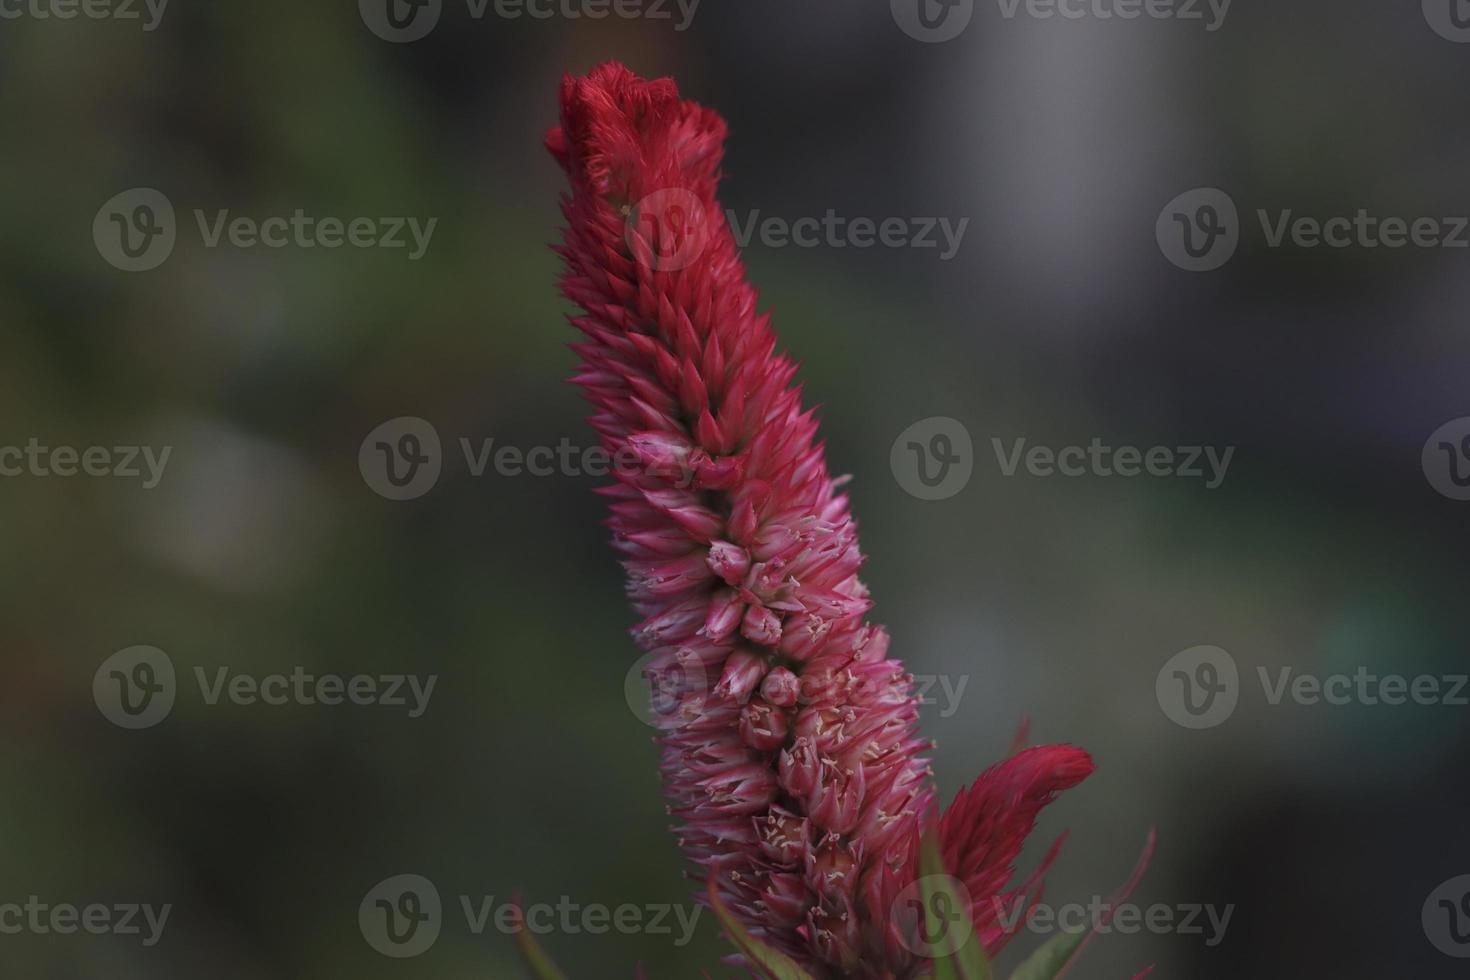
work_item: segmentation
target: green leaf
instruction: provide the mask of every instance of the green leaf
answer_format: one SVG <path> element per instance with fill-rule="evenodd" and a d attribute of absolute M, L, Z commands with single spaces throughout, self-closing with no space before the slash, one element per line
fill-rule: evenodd
<path fill-rule="evenodd" d="M 992 980 L 991 968 L 982 944 L 973 929 L 969 897 L 963 893 L 963 886 L 948 871 L 944 864 L 936 836 L 932 830 L 925 835 L 922 845 L 920 886 L 925 916 L 925 942 L 933 935 L 940 954 L 932 958 L 935 980 Z"/>
<path fill-rule="evenodd" d="M 815 980 L 794 961 L 784 954 L 763 944 L 749 933 L 720 900 L 713 877 L 710 877 L 708 892 L 711 906 L 730 940 L 752 965 L 758 968 L 764 980 Z"/>
<path fill-rule="evenodd" d="M 1073 956 L 1089 934 L 1083 931 L 1078 932 L 1065 932 L 1052 937 L 1015 969 L 1009 980 L 1053 980 Z"/>
<path fill-rule="evenodd" d="M 516 944 L 523 957 L 532 976 L 538 980 L 568 980 L 540 946 L 525 925 L 520 901 L 518 896 L 512 899 L 513 917 L 513 933 Z"/>

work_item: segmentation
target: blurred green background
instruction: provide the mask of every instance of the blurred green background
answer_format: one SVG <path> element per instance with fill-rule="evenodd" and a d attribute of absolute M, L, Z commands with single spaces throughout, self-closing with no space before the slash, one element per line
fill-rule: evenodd
<path fill-rule="evenodd" d="M 474 17 L 451 1 L 434 31 L 414 44 L 380 40 L 352 3 L 173 3 L 150 32 L 137 20 L 21 16 L 0 20 L 0 445 L 172 446 L 163 481 L 25 475 L 0 479 L 0 583 L 6 680 L 0 691 L 0 901 L 172 903 L 166 935 L 155 948 L 121 936 L 0 935 L 3 975 L 29 978 L 512 977 L 520 970 L 507 936 L 467 929 L 458 896 L 606 905 L 690 902 L 658 786 L 655 745 L 622 693 L 637 650 L 592 476 L 471 476 L 457 445 L 592 445 L 555 281 L 561 177 L 541 145 L 560 76 L 615 57 L 717 109 L 731 122 L 723 203 L 743 215 L 970 218 L 961 251 L 749 246 L 748 268 L 821 413 L 833 468 L 851 475 L 876 611 L 912 671 L 967 683 L 960 704 L 923 709 L 945 799 L 1000 756 L 1024 714 L 1037 742 L 1073 741 L 1096 754 L 1099 773 L 1047 811 L 1027 861 L 1058 831 L 1073 828 L 1047 899 L 1085 902 L 1123 880 L 1152 823 L 1162 846 L 1136 902 L 1236 906 L 1223 944 L 1185 934 L 1107 936 L 1092 946 L 1076 977 L 1126 977 L 1154 962 L 1157 977 L 1454 977 L 1464 969 L 1427 940 L 1420 908 L 1439 883 L 1470 871 L 1465 832 L 1470 708 L 1269 705 L 1252 679 L 1258 667 L 1313 672 L 1464 672 L 1469 505 L 1436 494 L 1419 463 L 1429 433 L 1470 411 L 1464 251 L 1268 248 L 1253 211 L 1466 215 L 1470 48 L 1435 36 L 1415 4 L 1239 2 L 1218 31 L 1178 20 L 1010 19 L 983 3 L 961 37 L 931 45 L 906 36 L 885 4 L 704 0 L 686 31 L 674 20 Z M 989 440 L 1084 446 L 1094 435 L 1114 445 L 1237 447 L 1219 490 L 1187 479 L 1001 476 Z M 430 710 L 415 720 L 390 707 L 206 704 L 192 671 L 438 675 Z M 206 247 L 192 211 L 264 218 L 302 209 L 315 216 L 439 218 L 429 250 Z M 543 941 L 573 978 L 729 976 L 708 915 L 687 947 L 658 934 L 551 934 Z M 1243 244 L 1224 269 L 1191 275 L 1161 256 L 1153 226 L 1166 201 L 1201 185 L 1227 189 L 1241 209 Z M 1155 675 L 1174 653 L 1203 643 L 1229 650 L 1245 678 L 1239 709 L 1222 726 L 1193 732 L 1170 722 L 1155 697 Z M 359 931 L 358 904 L 379 881 L 406 872 L 434 880 L 447 908 L 440 940 L 417 960 L 380 957 Z M 159 726 L 125 732 L 92 701 L 92 675 L 113 652 L 141 643 L 164 649 L 180 672 L 178 703 Z M 160 189 L 178 212 L 178 244 L 158 269 L 127 273 L 103 260 L 91 231 L 103 202 L 136 186 Z M 959 419 L 975 439 L 975 477 L 939 502 L 905 494 L 888 465 L 899 432 L 931 415 Z M 439 483 L 412 501 L 384 500 L 358 471 L 363 437 L 400 415 L 428 419 L 445 443 Z"/>

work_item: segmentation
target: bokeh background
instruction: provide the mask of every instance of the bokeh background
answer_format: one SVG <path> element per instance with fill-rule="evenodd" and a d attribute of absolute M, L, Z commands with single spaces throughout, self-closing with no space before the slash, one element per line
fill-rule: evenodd
<path fill-rule="evenodd" d="M 1470 868 L 1465 828 L 1470 707 L 1268 705 L 1255 670 L 1440 674 L 1466 671 L 1467 504 L 1436 493 L 1420 463 L 1430 432 L 1470 412 L 1467 250 L 1269 247 L 1253 213 L 1470 215 L 1470 47 L 1436 34 L 1418 3 L 1236 1 L 1219 30 L 1180 20 L 1039 19 L 981 2 L 961 35 L 939 44 L 908 37 L 886 3 L 703 0 L 686 31 L 673 19 L 476 17 L 451 0 L 433 33 L 413 44 L 382 41 L 351 2 L 172 3 L 153 31 L 134 20 L 18 16 L 0 22 L 0 444 L 173 446 L 163 481 L 22 476 L 0 479 L 0 901 L 173 903 L 165 938 L 153 949 L 121 936 L 0 935 L 0 973 L 23 978 L 516 977 L 521 969 L 506 935 L 466 929 L 457 896 L 610 905 L 689 902 L 659 791 L 651 733 L 624 699 L 631 619 L 590 476 L 470 476 L 457 442 L 589 446 L 555 274 L 560 175 L 542 148 L 560 75 L 617 57 L 644 74 L 667 74 L 731 122 L 723 202 L 742 215 L 969 218 L 962 249 L 748 247 L 748 267 L 821 412 L 833 467 L 851 475 L 878 618 L 915 673 L 968 679 L 957 710 L 922 715 L 946 798 L 1001 755 L 1024 714 L 1036 739 L 1087 746 L 1100 771 L 1046 813 L 1034 846 L 1072 828 L 1047 898 L 1085 902 L 1123 880 L 1152 824 L 1162 843 L 1135 902 L 1235 906 L 1223 943 L 1175 933 L 1103 936 L 1073 975 L 1116 979 L 1155 963 L 1157 978 L 1459 977 L 1465 964 L 1435 949 L 1420 920 L 1429 893 Z M 1083 446 L 1095 436 L 1113 445 L 1237 447 L 1226 480 L 1002 477 L 989 440 Z M 438 217 L 429 252 L 416 262 L 402 250 L 205 247 L 193 209 L 247 215 Z M 430 709 L 206 704 L 192 671 L 437 674 Z M 573 978 L 731 975 L 709 915 L 687 947 L 668 936 L 553 934 L 542 939 Z M 412 961 L 381 957 L 359 931 L 358 902 L 382 878 L 411 871 L 434 880 L 448 907 L 441 939 Z M 93 703 L 92 675 L 109 655 L 139 643 L 166 650 L 181 675 L 173 714 L 148 730 L 120 730 Z M 1219 727 L 1188 731 L 1161 711 L 1154 680 L 1171 655 L 1204 643 L 1228 649 L 1243 673 L 1239 709 Z M 1209 274 L 1176 269 L 1154 241 L 1161 207 L 1196 186 L 1227 190 L 1242 213 L 1239 252 Z M 158 269 L 128 274 L 104 261 L 91 232 L 102 203 L 135 186 L 160 189 L 179 212 L 177 247 Z M 428 419 L 445 442 L 444 473 L 429 494 L 394 502 L 371 491 L 357 465 L 366 433 L 400 415 Z M 958 419 L 975 439 L 975 476 L 946 500 L 916 500 L 889 468 L 898 433 L 932 415 Z"/>

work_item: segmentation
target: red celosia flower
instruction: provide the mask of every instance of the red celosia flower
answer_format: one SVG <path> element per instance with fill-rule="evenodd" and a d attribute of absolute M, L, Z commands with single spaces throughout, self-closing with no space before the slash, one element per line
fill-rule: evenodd
<path fill-rule="evenodd" d="M 802 410 L 793 362 L 779 354 L 715 195 L 726 125 L 715 113 L 680 98 L 672 80 L 645 81 L 616 63 L 562 83 L 562 123 L 546 140 L 567 174 L 564 294 L 582 308 L 579 382 L 598 411 L 590 420 L 621 465 L 609 495 L 616 546 L 626 555 L 630 597 L 642 620 L 632 633 L 652 660 L 662 702 L 662 769 L 682 848 L 756 937 L 790 955 L 816 977 L 907 978 L 923 969 L 921 950 L 893 906 L 918 875 L 918 839 L 933 818 L 933 781 L 915 730 L 918 703 L 882 629 L 863 621 L 871 601 L 857 574 L 862 561 L 846 496 L 828 472 L 813 413 Z M 986 772 L 938 821 L 944 863 L 968 890 L 977 932 L 991 952 L 1004 942 L 995 902 L 1034 901 L 1038 876 L 1007 894 L 1013 863 L 1042 806 L 1092 771 L 1087 753 L 1069 746 L 1026 749 Z"/>

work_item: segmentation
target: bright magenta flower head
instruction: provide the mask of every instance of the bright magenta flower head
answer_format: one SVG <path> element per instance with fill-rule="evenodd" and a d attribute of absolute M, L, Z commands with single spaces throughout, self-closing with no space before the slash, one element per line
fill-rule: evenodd
<path fill-rule="evenodd" d="M 934 819 L 933 788 L 909 676 L 888 656 L 888 635 L 863 619 L 872 602 L 856 573 L 863 562 L 847 497 L 829 474 L 812 412 L 802 410 L 793 362 L 777 353 L 768 315 L 761 315 L 715 193 L 726 127 L 717 114 L 680 98 L 672 80 L 645 81 L 617 63 L 562 83 L 562 123 L 546 140 L 567 175 L 564 293 L 585 312 L 571 320 L 587 339 L 574 348 L 585 361 L 576 378 L 597 410 L 590 420 L 615 458 L 627 461 L 609 489 L 615 545 L 625 555 L 631 600 L 641 619 L 632 635 L 649 654 L 661 704 L 662 769 L 682 848 L 754 936 L 785 952 L 816 977 L 908 978 L 926 970 L 921 947 L 895 906 L 918 877 L 918 840 Z M 1035 900 L 1038 876 L 1007 894 L 1014 861 L 1042 806 L 1092 771 L 1087 753 L 1067 746 L 1022 751 L 985 773 L 936 824 L 946 865 L 969 891 L 975 929 L 991 952 L 1004 942 L 995 901 Z"/>

